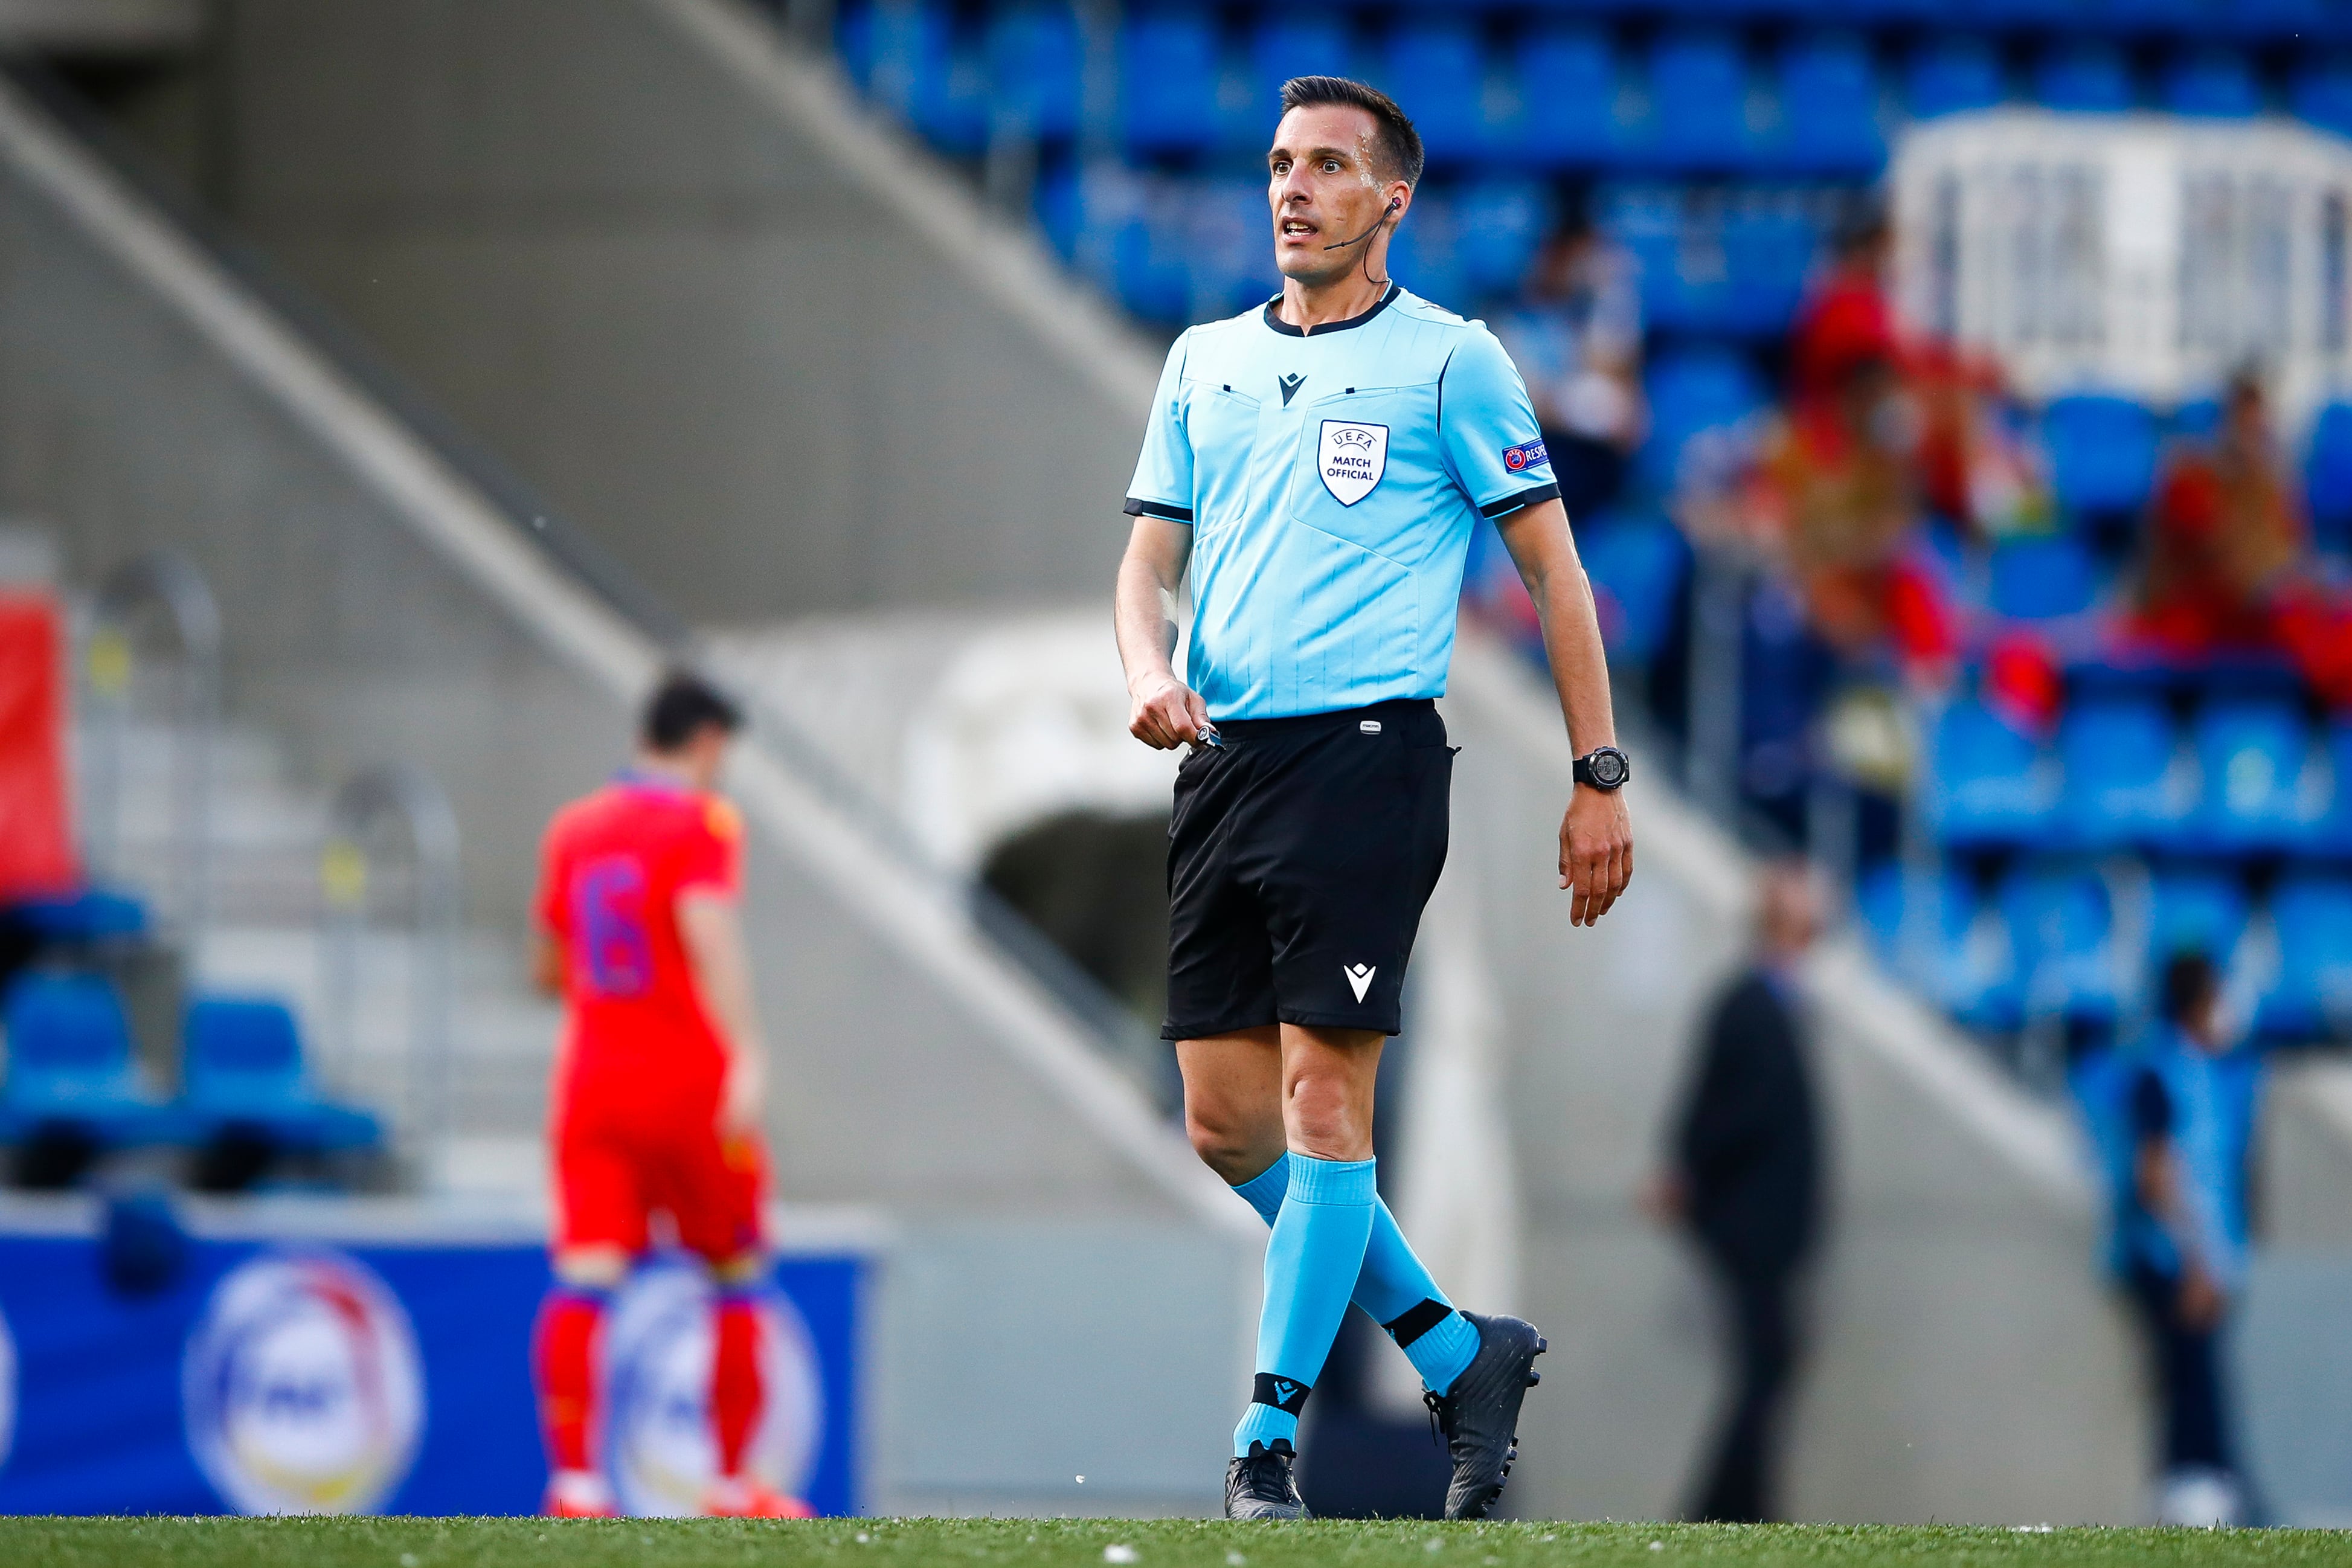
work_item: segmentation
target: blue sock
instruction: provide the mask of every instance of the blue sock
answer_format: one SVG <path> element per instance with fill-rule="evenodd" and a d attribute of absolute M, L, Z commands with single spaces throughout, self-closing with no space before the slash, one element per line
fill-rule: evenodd
<path fill-rule="evenodd" d="M 1289 1187 L 1276 1217 L 1266 1256 L 1265 1303 L 1261 1321 L 1253 1399 L 1234 1433 L 1235 1455 L 1246 1456 L 1253 1443 L 1287 1442 L 1296 1449 L 1297 1415 L 1328 1354 L 1363 1263 L 1377 1199 L 1374 1160 L 1343 1163 L 1294 1155 L 1289 1161 Z"/>
<path fill-rule="evenodd" d="M 1383 1201 L 1375 1197 L 1372 1227 L 1352 1300 L 1387 1331 L 1404 1352 L 1429 1390 L 1444 1394 L 1475 1356 L 1479 1342 L 1475 1328 L 1454 1308 L 1413 1251 Z M 1234 1188 L 1271 1226 L 1275 1222 L 1289 1184 L 1292 1157 L 1286 1152 L 1258 1176 Z"/>

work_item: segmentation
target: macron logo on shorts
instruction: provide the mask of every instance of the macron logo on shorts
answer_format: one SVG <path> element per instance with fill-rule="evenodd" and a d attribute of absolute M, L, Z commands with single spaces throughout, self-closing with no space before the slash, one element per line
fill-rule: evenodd
<path fill-rule="evenodd" d="M 1343 964 L 1343 971 L 1360 1005 L 1365 1000 L 1370 984 L 1376 973 L 1376 967 L 1359 964 Z"/>

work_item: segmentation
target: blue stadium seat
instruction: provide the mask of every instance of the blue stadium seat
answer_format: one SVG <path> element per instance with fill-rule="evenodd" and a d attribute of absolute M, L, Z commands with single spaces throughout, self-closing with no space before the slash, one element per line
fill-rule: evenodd
<path fill-rule="evenodd" d="M 184 1110 L 199 1136 L 213 1137 L 230 1131 L 257 1132 L 282 1147 L 324 1152 L 372 1147 L 381 1142 L 381 1129 L 373 1116 L 319 1096 L 309 1081 L 295 1019 L 285 1005 L 272 998 L 215 995 L 199 998 L 189 1005 L 184 1025 Z"/>
<path fill-rule="evenodd" d="M 1223 319 L 1265 300 L 1280 289 L 1280 277 L 1273 265 L 1268 209 L 1264 184 L 1255 179 L 1205 181 L 1190 190 L 1181 249 L 1187 272 L 1188 316 L 1194 321 Z"/>
<path fill-rule="evenodd" d="M 960 156 L 975 155 L 984 148 L 990 126 L 989 83 L 975 41 L 960 36 L 949 6 L 921 3 L 908 7 L 869 7 L 866 87 L 876 100 L 902 116 L 928 141 L 944 152 Z"/>
<path fill-rule="evenodd" d="M 1856 910 L 1881 960 L 1887 969 L 1960 1022 L 1986 1029 L 2013 1029 L 2019 1021 L 2016 957 L 2007 925 L 2000 911 L 1980 902 L 1966 880 L 1947 869 L 1914 876 L 1893 865 L 1881 865 L 1864 876 L 1856 894 Z"/>
<path fill-rule="evenodd" d="M 2081 847 L 2095 848 L 2131 843 L 2170 844 L 2188 817 L 2193 803 L 2192 781 L 2181 761 L 2172 720 L 2160 700 L 2151 697 L 2119 695 L 2079 700 L 2062 720 L 2059 746 L 2063 782 L 2061 809 L 2069 838 Z"/>
<path fill-rule="evenodd" d="M 2147 409 L 2125 398 L 2100 395 L 2080 395 L 2053 399 L 2043 415 L 2042 437 L 2051 462 L 2053 489 L 2060 507 L 2079 520 L 2133 512 L 2145 504 L 2154 481 L 2158 450 L 2158 430 Z"/>
<path fill-rule="evenodd" d="M 2058 796 L 2058 770 L 2034 738 L 2020 732 L 1979 700 L 1964 699 L 1949 705 L 1936 724 L 1923 806 L 1937 840 L 1949 847 L 1974 847 L 2039 842 L 2047 836 Z"/>
<path fill-rule="evenodd" d="M 2028 1017 L 2056 1014 L 2073 1019 L 2111 1023 L 2116 1016 L 2122 990 L 2122 972 L 2113 941 L 2115 922 L 2107 889 L 2098 875 L 2086 871 L 2047 871 L 2029 868 L 2008 878 L 1998 894 L 2015 952 L 2023 1007 Z"/>
<path fill-rule="evenodd" d="M 2352 54 L 2338 52 L 2299 61 L 2290 68 L 2287 85 L 2287 102 L 2294 114 L 2312 123 L 2342 135 L 2352 136 Z"/>
<path fill-rule="evenodd" d="M 150 926 L 146 906 L 132 896 L 93 888 L 68 894 L 23 900 L 8 907 L 6 913 L 15 922 L 43 942 L 65 943 L 85 943 L 142 935 Z"/>
<path fill-rule="evenodd" d="M 844 74 L 862 94 L 870 91 L 874 43 L 874 9 L 871 4 L 852 3 L 836 7 L 834 44 Z"/>
<path fill-rule="evenodd" d="M 1262 106 L 1263 126 L 1269 132 L 1278 111 L 1280 91 L 1285 82 L 1295 77 L 1316 74 L 1350 76 L 1359 72 L 1350 34 L 1335 20 L 1324 16 L 1276 13 L 1260 19 L 1251 33 L 1248 45 L 1247 81 L 1253 110 Z"/>
<path fill-rule="evenodd" d="M 2120 50 L 2111 44 L 2093 39 L 2074 39 L 2050 45 L 2035 62 L 2032 70 L 2033 95 L 2042 105 L 2053 109 L 2079 111 L 2119 111 L 2132 107 L 2134 93 L 2127 63 Z"/>
<path fill-rule="evenodd" d="M 1473 157 L 1492 141 L 1485 115 L 1486 63 L 1478 32 L 1471 22 L 1417 18 L 1397 26 L 1390 36 L 1381 79 L 1382 86 L 1409 109 L 1431 162 L 1441 166 Z"/>
<path fill-rule="evenodd" d="M 1035 219 L 1053 248 L 1066 262 L 1076 264 L 1078 258 L 1078 242 L 1085 212 L 1079 172 L 1074 161 L 1057 160 L 1042 168 L 1034 189 L 1033 200 Z"/>
<path fill-rule="evenodd" d="M 993 110 L 1000 127 L 1048 141 L 1067 140 L 1077 133 L 1083 102 L 1083 47 L 1075 17 L 1066 3 L 1036 4 L 1033 0 L 992 16 L 983 39 Z"/>
<path fill-rule="evenodd" d="M 2185 400 L 2175 407 L 2168 423 L 2170 431 L 2175 435 L 2200 439 L 2210 438 L 2219 431 L 2222 410 L 2218 398 L 2197 397 Z"/>
<path fill-rule="evenodd" d="M 1645 666 L 1659 655 L 1673 629 L 1675 606 L 1691 563 L 1690 546 L 1679 529 L 1661 512 L 1573 520 L 1579 553 L 1591 584 L 1607 649 L 1612 661 Z"/>
<path fill-rule="evenodd" d="M 2019 620 L 2037 620 L 2077 615 L 2093 607 L 2099 588 L 2096 563 L 2090 551 L 2071 538 L 2022 538 L 2002 542 L 1994 547 L 1990 557 L 1990 606 L 1998 616 Z"/>
<path fill-rule="evenodd" d="M 2261 95 L 2250 60 L 2242 53 L 2228 48 L 2211 47 L 2186 51 L 2166 64 L 2161 83 L 2163 106 L 2179 114 L 2240 119 L 2261 112 Z"/>
<path fill-rule="evenodd" d="M 1905 105 L 1914 117 L 1925 118 L 1990 107 L 2001 101 L 2006 95 L 2001 64 L 1989 42 L 1977 37 L 1944 37 L 1926 40 L 1915 48 L 1906 65 L 1903 80 Z"/>
<path fill-rule="evenodd" d="M 1790 326 L 1820 260 L 1822 236 L 1817 220 L 1795 202 L 1756 199 L 1738 203 L 1723 215 L 1718 242 L 1722 261 L 1722 278 L 1708 323 L 1716 329 L 1748 337 L 1778 337 Z"/>
<path fill-rule="evenodd" d="M 2175 954 L 2189 952 L 2203 953 L 2226 969 L 2248 923 L 2250 908 L 2243 884 L 2235 877 L 2220 871 L 2166 868 L 2151 878 L 2147 949 L 2153 973 L 2159 973 L 2163 963 Z"/>
<path fill-rule="evenodd" d="M 1517 49 L 1521 112 L 1519 140 L 1527 156 L 1549 167 L 1588 166 L 1611 162 L 1620 153 L 1624 137 L 1617 117 L 1619 65 L 1608 36 L 1594 26 L 1556 26 L 1536 28 Z"/>
<path fill-rule="evenodd" d="M 1775 156 L 1787 166 L 1804 173 L 1854 174 L 1874 172 L 1885 163 L 1886 148 L 1879 119 L 1879 84 L 1867 44 L 1856 34 L 1839 32 L 1796 37 L 1784 47 L 1780 61 L 1780 91 L 1783 131 Z"/>
<path fill-rule="evenodd" d="M 1651 327 L 1686 331 L 1722 331 L 1720 301 L 1709 299 L 1709 292 L 1722 293 L 1727 282 L 1719 247 L 1714 255 L 1714 277 L 1692 279 L 1685 265 L 1690 249 L 1684 242 L 1685 224 L 1681 203 L 1673 192 L 1643 189 L 1608 192 L 1595 202 L 1598 223 L 1611 239 L 1625 249 L 1636 265 L 1644 319 Z"/>
<path fill-rule="evenodd" d="M 1534 182 L 1494 178 L 1463 189 L 1456 205 L 1460 221 L 1459 253 L 1465 282 L 1477 298 L 1515 293 L 1521 286 L 1554 220 L 1549 191 Z"/>
<path fill-rule="evenodd" d="M 182 1127 L 178 1121 L 143 1093 L 133 1068 L 131 1036 L 121 999 L 110 983 L 97 975 L 35 973 L 19 980 L 8 994 L 4 1012 L 8 1050 L 7 1078 L 0 1091 L 0 1142 L 17 1142 L 46 1127 L 63 1127 L 106 1149 L 173 1141 Z"/>
<path fill-rule="evenodd" d="M 1143 156 L 1195 153 L 1211 146 L 1218 134 L 1218 47 L 1213 20 L 1205 14 L 1186 10 L 1143 12 L 1127 22 L 1121 40 L 1121 90 L 1124 136 L 1129 151 Z"/>
<path fill-rule="evenodd" d="M 2325 406 L 2315 422 L 2305 469 L 2306 500 L 2315 541 L 2324 548 L 2352 549 L 2352 405 L 2338 403 Z"/>
<path fill-rule="evenodd" d="M 1687 346 L 1662 353 L 1649 361 L 1644 378 L 1651 419 L 1649 434 L 1636 461 L 1645 479 L 1661 491 L 1672 489 L 1685 446 L 1699 434 L 1735 424 L 1767 405 L 1768 393 L 1751 361 L 1738 350 L 1720 344 Z"/>
<path fill-rule="evenodd" d="M 2306 841 L 2318 831 L 2326 801 L 2313 798 L 2306 788 L 2312 739 L 2298 707 L 2285 700 L 2210 701 L 2202 708 L 2195 720 L 2193 742 L 2203 781 L 2201 809 L 2193 826 L 2192 844 L 2223 853 L 2289 848 Z"/>
<path fill-rule="evenodd" d="M 1390 251 L 1391 272 L 1406 287 L 1440 306 L 1467 314 L 1474 307 L 1459 246 L 1460 229 L 1454 206 L 1444 194 L 1432 190 L 1417 195 L 1412 214 L 1397 231 Z"/>
<path fill-rule="evenodd" d="M 2320 852 L 2352 860 L 2352 718 L 2339 717 L 2329 722 L 2321 739 L 2334 783 L 2333 796 L 2317 837 Z"/>
<path fill-rule="evenodd" d="M 1744 170 L 1755 163 L 1757 148 L 1748 118 L 1748 77 L 1737 40 L 1728 33 L 1709 29 L 1670 28 L 1660 33 L 1652 45 L 1649 61 L 1650 115 L 1643 150 L 1649 158 L 1674 170 Z"/>
<path fill-rule="evenodd" d="M 2280 968 L 2276 984 L 2263 1004 L 2259 1020 L 2263 1032 L 2277 1037 L 2308 1039 L 2352 1029 L 2352 878 L 2307 874 L 2284 879 L 2273 896 L 2270 909 L 2279 934 Z"/>
<path fill-rule="evenodd" d="M 1167 325 L 1184 322 L 1191 302 L 1189 237 L 1187 218 L 1169 192 L 1133 174 L 1122 166 L 1107 163 L 1086 170 L 1077 179 L 1076 268 L 1138 317 Z"/>

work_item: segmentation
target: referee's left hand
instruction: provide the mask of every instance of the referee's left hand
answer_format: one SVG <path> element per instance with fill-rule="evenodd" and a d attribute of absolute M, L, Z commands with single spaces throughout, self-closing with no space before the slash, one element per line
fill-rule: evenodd
<path fill-rule="evenodd" d="M 1571 925 L 1593 926 L 1623 892 L 1633 875 L 1633 853 L 1630 818 L 1621 792 L 1606 792 L 1578 784 L 1564 816 L 1559 833 L 1559 886 L 1572 892 Z"/>

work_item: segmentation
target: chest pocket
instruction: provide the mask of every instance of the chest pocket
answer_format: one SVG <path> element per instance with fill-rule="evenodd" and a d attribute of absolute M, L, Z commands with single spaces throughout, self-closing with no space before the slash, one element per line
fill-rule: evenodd
<path fill-rule="evenodd" d="M 1373 389 L 1324 399 L 1305 408 L 1297 434 L 1288 498 L 1288 514 L 1296 521 L 1394 559 L 1404 543 L 1399 535 L 1421 524 L 1420 507 L 1397 505 L 1401 494 L 1426 490 L 1424 433 L 1433 412 L 1430 388 Z"/>
<path fill-rule="evenodd" d="M 1189 399 L 1187 430 L 1193 455 L 1196 528 L 1213 528 L 1234 521 L 1246 508 L 1249 482 L 1259 438 L 1261 406 L 1257 399 L 1211 382 L 1193 384 Z"/>

